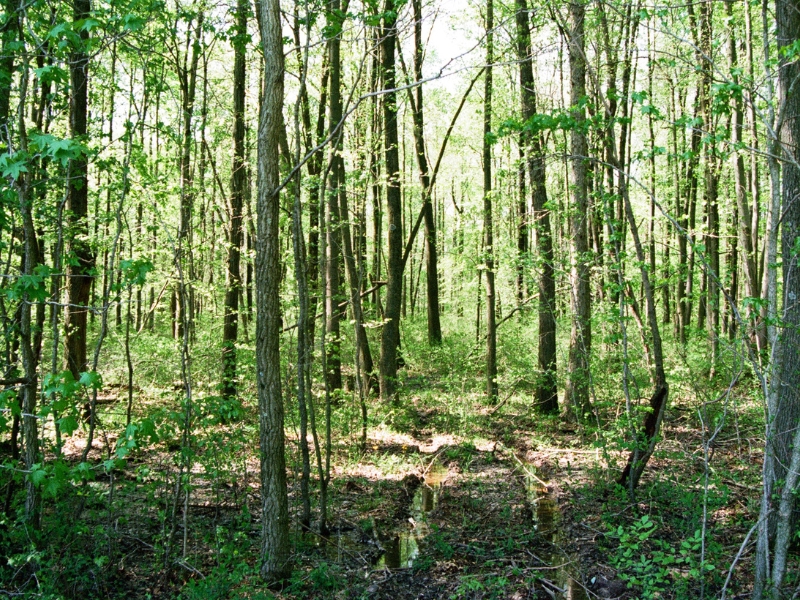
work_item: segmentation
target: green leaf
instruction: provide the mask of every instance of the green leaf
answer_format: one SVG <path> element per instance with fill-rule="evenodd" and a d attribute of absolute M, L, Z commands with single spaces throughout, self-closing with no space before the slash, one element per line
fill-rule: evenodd
<path fill-rule="evenodd" d="M 46 470 L 42 468 L 40 464 L 35 464 L 32 469 L 29 475 L 30 479 L 34 486 L 39 487 L 45 479 L 47 475 Z"/>
<path fill-rule="evenodd" d="M 0 158 L 0 172 L 2 172 L 3 177 L 9 177 L 13 179 L 19 179 L 21 173 L 28 172 L 27 163 L 29 157 L 23 152 L 17 152 L 12 155 L 8 154 L 3 154 Z"/>
<path fill-rule="evenodd" d="M 80 375 L 79 383 L 84 386 L 93 390 L 99 390 L 102 386 L 102 380 L 100 374 L 95 371 L 89 372 L 82 372 Z"/>
<path fill-rule="evenodd" d="M 79 426 L 77 418 L 73 415 L 68 415 L 61 418 L 58 421 L 62 434 L 69 436 L 75 431 L 77 430 Z"/>

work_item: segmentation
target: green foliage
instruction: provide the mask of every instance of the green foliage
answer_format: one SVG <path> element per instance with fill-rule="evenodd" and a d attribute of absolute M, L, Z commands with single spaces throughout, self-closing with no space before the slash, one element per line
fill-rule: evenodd
<path fill-rule="evenodd" d="M 700 551 L 702 543 L 701 531 L 697 530 L 689 537 L 681 541 L 678 547 L 669 542 L 653 537 L 657 527 L 647 514 L 627 527 L 620 526 L 611 534 L 618 542 L 618 548 L 612 562 L 620 577 L 631 585 L 641 589 L 642 598 L 656 598 L 668 589 L 672 589 L 680 598 L 690 595 L 694 585 L 709 572 L 714 571 L 714 563 L 707 561 L 700 565 Z"/>

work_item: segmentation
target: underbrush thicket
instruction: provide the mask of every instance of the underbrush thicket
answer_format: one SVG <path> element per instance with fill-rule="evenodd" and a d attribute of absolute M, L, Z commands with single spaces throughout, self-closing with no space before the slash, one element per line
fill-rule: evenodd
<path fill-rule="evenodd" d="M 598 319 L 591 387 L 594 411 L 576 426 L 531 410 L 531 395 L 536 379 L 533 318 L 525 313 L 504 323 L 499 349 L 499 405 L 485 405 L 482 342 L 452 314 L 442 346 L 428 347 L 423 320 L 410 318 L 402 323 L 403 352 L 407 365 L 402 374 L 401 403 L 393 408 L 368 398 L 368 440 L 361 446 L 361 407 L 354 391 L 345 392 L 333 405 L 331 538 L 339 540 L 330 548 L 318 533 L 300 532 L 298 418 L 292 390 L 294 378 L 293 338 L 285 336 L 283 353 L 295 570 L 282 592 L 263 589 L 258 577 L 259 532 L 258 441 L 252 347 L 242 343 L 239 354 L 243 366 L 239 401 L 223 400 L 218 393 L 218 330 L 198 325 L 192 352 L 193 400 L 187 403 L 174 340 L 142 332 L 134 349 L 133 419 L 126 426 L 127 376 L 120 332 L 112 332 L 102 356 L 102 378 L 45 378 L 41 417 L 44 460 L 31 472 L 23 472 L 16 461 L 7 460 L 1 475 L 6 511 L 0 519 L 0 587 L 8 596 L 48 598 L 117 598 L 350 597 L 380 597 L 386 580 L 373 567 L 392 533 L 406 522 L 415 479 L 435 460 L 447 466 L 449 474 L 418 560 L 394 580 L 399 590 L 423 583 L 440 597 L 510 597 L 518 591 L 539 589 L 548 576 L 535 559 L 543 542 L 530 515 L 536 510 L 521 481 L 520 464 L 535 464 L 556 490 L 564 533 L 555 545 L 579 565 L 576 576 L 589 588 L 602 578 L 622 584 L 628 597 L 655 598 L 717 597 L 731 572 L 727 594 L 747 591 L 751 566 L 739 547 L 756 518 L 764 424 L 757 382 L 738 342 L 726 346 L 711 375 L 705 332 L 696 332 L 685 347 L 667 339 L 671 398 L 661 441 L 635 497 L 614 482 L 636 440 L 631 433 L 643 418 L 650 389 L 648 358 L 633 324 L 627 323 L 627 357 L 613 315 Z M 40 486 L 43 500 L 38 531 L 22 522 L 25 480 Z M 82 457 L 87 425 L 81 409 L 95 389 L 98 394 L 98 431 L 86 461 Z M 314 394 L 319 423 L 324 390 L 317 385 Z M 2 442 L 9 443 L 11 418 L 3 417 Z M 566 363 L 566 339 L 559 348 L 560 367 Z M 345 343 L 341 355 L 349 358 L 354 350 Z M 632 406 L 626 408 L 625 386 Z"/>

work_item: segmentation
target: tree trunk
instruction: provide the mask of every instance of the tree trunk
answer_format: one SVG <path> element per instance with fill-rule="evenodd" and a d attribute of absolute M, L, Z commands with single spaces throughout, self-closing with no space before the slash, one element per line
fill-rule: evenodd
<path fill-rule="evenodd" d="M 549 413 L 558 412 L 557 372 L 556 359 L 555 280 L 550 212 L 547 206 L 546 174 L 543 141 L 540 131 L 533 134 L 523 130 L 521 141 L 524 145 L 531 190 L 536 246 L 541 273 L 538 284 L 538 324 L 539 328 L 538 349 L 539 376 L 536 391 L 536 405 L 539 410 Z M 536 96 L 532 64 L 529 17 L 527 0 L 516 0 L 517 54 L 520 71 L 521 109 L 523 121 L 528 121 L 536 115 Z"/>
<path fill-rule="evenodd" d="M 778 77 L 782 124 L 779 134 L 783 161 L 782 198 L 783 205 L 781 242 L 783 261 L 783 311 L 780 332 L 774 352 L 773 378 L 768 405 L 768 417 L 772 419 L 768 430 L 764 461 L 764 484 L 762 502 L 762 523 L 759 529 L 755 598 L 761 598 L 765 590 L 772 599 L 781 597 L 789 543 L 798 521 L 795 498 L 798 468 L 800 464 L 800 434 L 796 433 L 800 412 L 800 375 L 798 351 L 800 347 L 800 304 L 796 301 L 800 293 L 800 267 L 795 244 L 800 234 L 800 176 L 798 144 L 800 140 L 800 96 L 795 91 L 800 72 L 800 66 L 792 55 L 786 56 L 781 50 L 794 47 L 800 38 L 800 0 L 776 0 L 777 46 L 781 58 Z M 770 569 L 766 569 L 766 558 L 770 555 L 774 558 Z M 774 497 L 780 497 L 780 502 L 775 505 Z M 771 513 L 769 508 L 777 509 L 777 514 Z"/>
<path fill-rule="evenodd" d="M 192 226 L 195 194 L 191 159 L 194 137 L 192 129 L 196 92 L 197 74 L 201 50 L 200 41 L 202 34 L 204 16 L 202 12 L 197 17 L 189 67 L 185 63 L 179 69 L 181 92 L 183 126 L 180 165 L 180 205 L 178 239 L 178 255 L 176 259 L 180 261 L 188 259 L 188 281 L 180 286 L 179 294 L 188 297 L 186 303 L 181 299 L 178 303 L 177 327 L 175 333 L 175 338 L 181 338 L 183 333 L 182 329 L 184 321 L 192 331 L 193 325 L 193 287 Z M 182 311 L 186 309 L 190 310 L 184 320 Z"/>
<path fill-rule="evenodd" d="M 442 336 L 440 320 L 437 239 L 436 226 L 433 213 L 432 196 L 432 184 L 425 147 L 424 132 L 423 94 L 422 85 L 417 85 L 414 91 L 416 98 L 411 94 L 413 127 L 417 160 L 420 173 L 425 230 L 426 279 L 428 340 L 431 345 L 441 344 Z M 414 15 L 414 38 L 415 42 L 414 63 L 414 76 L 417 82 L 422 81 L 422 64 L 424 53 L 422 42 L 422 15 L 421 0 L 412 0 Z"/>
<path fill-rule="evenodd" d="M 86 155 L 82 154 L 69 161 L 69 182 L 67 190 L 67 208 L 71 215 L 71 250 L 76 260 L 68 267 L 68 298 L 65 314 L 66 346 L 66 365 L 77 381 L 80 372 L 86 370 L 87 358 L 87 329 L 88 303 L 95 260 L 94 254 L 88 242 L 88 165 Z M 87 133 L 88 89 L 88 68 L 89 58 L 84 46 L 88 39 L 88 31 L 81 30 L 78 42 L 71 55 L 70 72 L 72 94 L 70 100 L 70 131 L 73 139 L 83 140 Z M 76 21 L 88 18 L 91 8 L 89 0 L 74 0 L 74 17 Z"/>
<path fill-rule="evenodd" d="M 484 84 L 483 146 L 482 154 L 483 160 L 483 245 L 484 267 L 486 278 L 486 314 L 487 324 L 486 371 L 487 393 L 489 402 L 493 404 L 497 401 L 498 394 L 497 373 L 495 276 L 492 201 L 492 153 L 491 149 L 492 91 L 492 64 L 494 59 L 493 34 L 494 25 L 493 0 L 487 0 L 486 7 L 486 64 Z"/>
<path fill-rule="evenodd" d="M 264 84 L 260 110 L 258 141 L 258 183 L 256 257 L 257 316 L 256 341 L 257 381 L 259 409 L 262 516 L 261 574 L 268 581 L 284 580 L 292 570 L 289 561 L 289 523 L 285 457 L 284 420 L 279 351 L 281 326 L 279 289 L 280 279 L 279 212 L 279 142 L 282 123 L 284 61 L 279 0 L 259 0 L 258 9 L 260 15 L 261 43 L 264 59 Z"/>
<path fill-rule="evenodd" d="M 380 387 L 381 398 L 385 401 L 398 401 L 397 373 L 400 338 L 399 322 L 401 309 L 403 282 L 403 233 L 398 140 L 397 108 L 395 68 L 395 48 L 397 39 L 396 20 L 396 0 L 386 0 L 384 6 L 382 50 L 382 64 L 384 89 L 388 90 L 384 96 L 383 105 L 385 164 L 387 183 L 386 201 L 388 212 L 388 255 L 387 266 L 388 276 L 384 322 L 381 338 Z"/>
<path fill-rule="evenodd" d="M 248 0 L 237 0 L 236 17 L 236 34 L 233 40 L 234 52 L 233 106 L 234 128 L 234 152 L 232 169 L 226 277 L 226 292 L 224 302 L 224 315 L 222 365 L 222 396 L 229 399 L 237 397 L 237 356 L 236 345 L 238 337 L 239 301 L 241 286 L 240 263 L 242 240 L 242 212 L 247 183 L 245 156 L 245 110 L 246 62 L 247 15 L 249 8 Z"/>
<path fill-rule="evenodd" d="M 585 0 L 570 0 L 569 58 L 571 87 L 571 109 L 574 125 L 571 131 L 571 158 L 573 185 L 572 204 L 569 220 L 573 246 L 571 307 L 573 316 L 569 355 L 569 376 L 565 399 L 566 415 L 582 419 L 585 414 L 591 411 L 590 395 L 591 313 L 591 300 L 589 282 L 590 261 L 587 228 L 588 215 L 587 162 L 588 147 L 584 125 L 586 119 L 584 105 L 586 93 L 585 89 L 586 67 L 584 38 Z"/>

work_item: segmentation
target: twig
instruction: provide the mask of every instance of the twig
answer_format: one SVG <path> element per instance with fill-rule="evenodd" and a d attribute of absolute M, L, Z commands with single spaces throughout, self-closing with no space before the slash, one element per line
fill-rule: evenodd
<path fill-rule="evenodd" d="M 521 461 L 513 451 L 511 451 L 511 455 L 517 462 L 525 473 L 532 477 L 547 489 L 549 489 L 549 484 L 545 481 L 540 478 L 534 473 L 527 468 L 525 464 Z"/>

